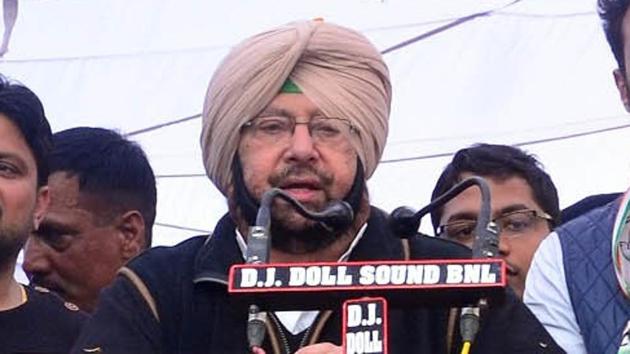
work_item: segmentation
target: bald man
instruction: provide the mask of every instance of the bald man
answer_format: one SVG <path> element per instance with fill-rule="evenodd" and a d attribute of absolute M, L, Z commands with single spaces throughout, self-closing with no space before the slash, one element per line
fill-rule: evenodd
<path fill-rule="evenodd" d="M 104 292 L 93 318 L 75 347 L 75 353 L 101 351 L 112 353 L 136 352 L 140 353 L 341 353 L 341 302 L 335 311 L 267 312 L 267 335 L 262 347 L 249 347 L 246 336 L 247 308 L 227 295 L 228 270 L 231 265 L 243 263 L 247 252 L 247 231 L 254 223 L 262 195 L 272 187 L 280 188 L 310 209 L 320 211 L 331 201 L 344 200 L 354 209 L 354 220 L 342 230 L 329 230 L 297 214 L 286 202 L 276 202 L 273 209 L 271 229 L 272 241 L 270 262 L 295 262 L 381 260 L 405 259 L 405 244 L 414 258 L 470 257 L 467 249 L 446 240 L 418 237 L 404 244 L 388 226 L 386 213 L 370 205 L 366 184 L 379 162 L 386 140 L 391 98 L 391 89 L 388 70 L 379 53 L 365 37 L 355 31 L 322 21 L 304 21 L 283 26 L 250 38 L 235 47 L 218 67 L 209 85 L 204 108 L 201 141 L 205 168 L 210 179 L 227 198 L 230 211 L 217 224 L 212 237 L 196 237 L 172 248 L 154 249 L 132 261 L 110 289 Z M 446 309 L 419 308 L 412 310 L 393 309 L 389 313 L 389 353 L 447 353 Z M 538 353 L 542 342 L 545 348 L 554 348 L 541 326 L 526 331 L 529 336 L 523 343 L 507 342 L 504 337 L 480 334 L 479 351 L 486 353 L 503 353 L 506 347 L 518 352 Z M 508 317 L 531 316 L 522 305 L 513 305 Z M 500 323 L 501 331 L 520 332 L 505 322 L 489 320 L 490 325 Z"/>

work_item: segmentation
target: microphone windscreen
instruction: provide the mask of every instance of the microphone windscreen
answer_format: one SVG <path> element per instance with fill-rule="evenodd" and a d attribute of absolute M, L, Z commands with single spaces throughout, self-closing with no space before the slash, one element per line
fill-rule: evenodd
<path fill-rule="evenodd" d="M 407 238 L 412 236 L 416 234 L 418 230 L 419 226 L 419 218 L 417 218 L 416 213 L 412 208 L 402 206 L 397 208 L 391 213 L 390 218 L 390 226 L 396 235 Z"/>
<path fill-rule="evenodd" d="M 321 213 L 323 217 L 319 220 L 328 227 L 336 231 L 342 231 L 348 228 L 352 223 L 354 219 L 354 214 L 352 208 L 348 202 L 342 201 L 332 201 Z"/>

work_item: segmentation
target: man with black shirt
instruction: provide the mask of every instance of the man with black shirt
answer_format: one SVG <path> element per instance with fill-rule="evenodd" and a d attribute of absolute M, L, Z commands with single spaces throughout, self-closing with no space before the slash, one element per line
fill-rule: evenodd
<path fill-rule="evenodd" d="M 33 92 L 23 86 L 11 83 L 0 75 L 0 340 L 0 353 L 67 353 L 76 336 L 85 317 L 74 304 L 62 302 L 59 298 L 43 289 L 36 289 L 19 284 L 13 277 L 17 255 L 32 230 L 37 228 L 48 202 L 47 175 L 46 156 L 50 148 L 51 131 L 40 102 Z"/>

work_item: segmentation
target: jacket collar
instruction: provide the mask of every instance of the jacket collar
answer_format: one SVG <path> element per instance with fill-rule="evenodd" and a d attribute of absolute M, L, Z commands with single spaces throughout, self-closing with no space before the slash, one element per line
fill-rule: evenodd
<path fill-rule="evenodd" d="M 209 281 L 217 283 L 228 284 L 229 267 L 234 264 L 239 264 L 244 262 L 237 244 L 235 231 L 237 227 L 229 214 L 225 214 L 218 222 L 212 235 L 206 241 L 197 253 L 195 260 L 194 269 L 193 282 L 197 283 Z"/>

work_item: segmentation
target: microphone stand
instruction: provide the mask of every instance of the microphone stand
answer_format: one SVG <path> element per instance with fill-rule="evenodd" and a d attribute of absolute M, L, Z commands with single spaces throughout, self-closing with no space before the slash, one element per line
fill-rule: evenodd
<path fill-rule="evenodd" d="M 247 239 L 246 264 L 253 264 L 268 263 L 270 258 L 271 240 L 270 228 L 271 224 L 271 206 L 275 198 L 279 197 L 286 201 L 301 215 L 306 218 L 317 221 L 329 231 L 339 230 L 345 228 L 353 221 L 354 217 L 351 206 L 346 201 L 338 201 L 330 203 L 322 212 L 314 212 L 307 210 L 304 206 L 280 188 L 272 188 L 263 194 L 257 215 L 255 225 L 250 227 Z M 267 314 L 260 309 L 256 304 L 251 304 L 248 309 L 247 338 L 250 350 L 262 346 L 266 332 Z"/>
<path fill-rule="evenodd" d="M 410 237 L 416 233 L 419 228 L 422 217 L 447 203 L 469 187 L 475 185 L 480 189 L 481 198 L 480 209 L 475 228 L 475 237 L 472 250 L 472 258 L 488 258 L 497 257 L 499 250 L 498 226 L 491 220 L 491 198 L 489 186 L 483 178 L 476 176 L 472 176 L 462 181 L 434 200 L 428 205 L 416 212 L 407 207 L 399 207 L 392 212 L 390 223 L 395 232 L 403 237 Z M 479 328 L 480 308 L 487 308 L 487 299 L 482 297 L 476 307 L 463 307 L 460 322 L 460 330 L 463 343 L 462 354 L 467 354 Z"/>

